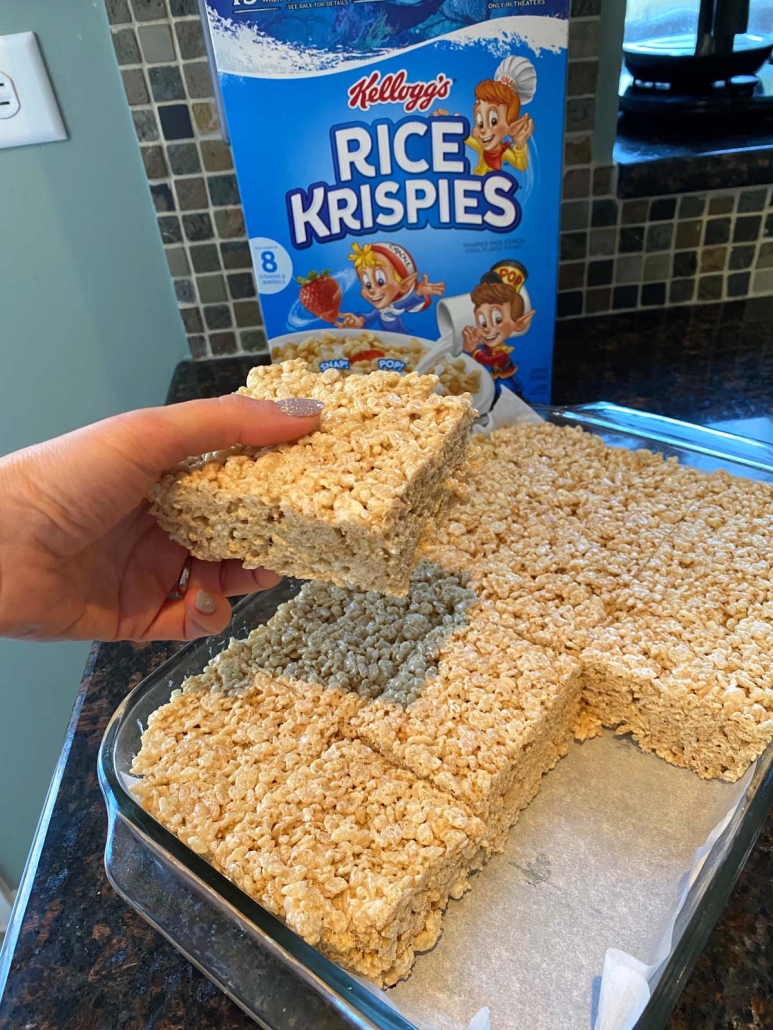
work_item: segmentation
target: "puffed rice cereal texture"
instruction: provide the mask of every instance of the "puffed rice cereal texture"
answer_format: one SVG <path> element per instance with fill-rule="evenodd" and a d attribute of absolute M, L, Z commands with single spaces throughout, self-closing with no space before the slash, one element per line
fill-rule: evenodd
<path fill-rule="evenodd" d="M 474 414 L 469 396 L 438 396 L 436 377 L 384 372 L 345 377 L 333 368 L 322 373 L 310 372 L 302 360 L 254 368 L 240 392 L 257 399 L 312 398 L 325 403 L 319 430 L 296 442 L 226 454 L 205 455 L 167 474 L 151 491 L 152 511 L 162 528 L 193 555 L 204 560 L 240 559 L 246 568 L 267 567 L 282 574 L 360 587 L 400 597 L 406 593 L 420 536 L 439 507 L 450 480 L 463 464 Z"/>
<path fill-rule="evenodd" d="M 466 889 L 468 875 L 504 846 L 512 826 L 572 737 L 590 737 L 604 725 L 632 735 L 642 748 L 706 777 L 738 778 L 773 739 L 773 485 L 698 472 L 650 452 L 615 449 L 582 431 L 544 425 L 510 428 L 473 440 L 469 453 L 472 470 L 463 489 L 447 497 L 422 542 L 422 557 L 402 598 L 322 582 L 311 582 L 245 640 L 234 642 L 151 718 L 135 767 L 143 805 L 256 899 L 335 961 L 383 985 L 409 973 L 416 952 L 435 944 L 446 902 Z"/>

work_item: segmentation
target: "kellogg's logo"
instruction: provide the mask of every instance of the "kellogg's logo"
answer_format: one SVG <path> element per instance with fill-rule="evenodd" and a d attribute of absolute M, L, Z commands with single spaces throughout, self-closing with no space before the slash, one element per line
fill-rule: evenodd
<path fill-rule="evenodd" d="M 441 73 L 433 81 L 411 83 L 407 82 L 407 73 L 403 70 L 393 74 L 389 73 L 382 80 L 380 72 L 374 71 L 368 76 L 364 76 L 351 86 L 348 91 L 348 107 L 365 111 L 376 104 L 397 103 L 403 104 L 405 112 L 426 111 L 435 100 L 441 100 L 448 97 L 452 83 L 451 79 Z"/>

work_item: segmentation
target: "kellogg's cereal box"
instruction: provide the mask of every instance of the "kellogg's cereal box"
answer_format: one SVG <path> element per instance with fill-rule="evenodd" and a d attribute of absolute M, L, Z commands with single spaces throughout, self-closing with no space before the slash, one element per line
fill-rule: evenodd
<path fill-rule="evenodd" d="M 244 208 L 265 325 L 274 361 L 302 355 L 316 367 L 361 372 L 382 368 L 439 372 L 443 391 L 471 390 L 480 411 L 489 411 L 510 392 L 532 402 L 549 402 L 555 308 L 568 10 L 565 0 L 206 0 L 210 34 Z"/>

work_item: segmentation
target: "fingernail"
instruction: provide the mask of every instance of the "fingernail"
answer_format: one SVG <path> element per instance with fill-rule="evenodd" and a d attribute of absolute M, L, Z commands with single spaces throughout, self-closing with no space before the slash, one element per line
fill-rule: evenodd
<path fill-rule="evenodd" d="M 285 398 L 276 402 L 277 406 L 283 414 L 292 417 L 307 418 L 319 415 L 325 406 L 322 402 L 308 398 Z"/>
<path fill-rule="evenodd" d="M 204 590 L 199 589 L 195 598 L 194 605 L 197 611 L 206 615 L 210 615 L 214 613 L 217 607 L 217 602 L 216 598 Z"/>

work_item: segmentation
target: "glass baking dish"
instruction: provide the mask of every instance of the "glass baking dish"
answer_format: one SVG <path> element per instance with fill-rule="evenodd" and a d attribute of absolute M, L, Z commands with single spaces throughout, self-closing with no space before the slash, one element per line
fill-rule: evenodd
<path fill-rule="evenodd" d="M 108 877 L 119 894 L 260 1025 L 272 1030 L 366 1028 L 370 1030 L 416 1030 L 415 1025 L 394 1010 L 381 996 L 341 970 L 279 922 L 142 809 L 128 790 L 131 764 L 149 715 L 189 676 L 197 673 L 233 636 L 240 637 L 271 617 L 277 606 L 297 591 L 299 584 L 287 580 L 269 592 L 243 600 L 235 606 L 232 624 L 224 635 L 184 647 L 128 695 L 110 721 L 99 753 L 99 779 L 107 804 L 109 822 L 105 861 Z M 635 1030 L 662 1029 L 756 839 L 773 802 L 773 745 L 756 762 L 747 788 L 725 828 L 713 844 L 678 913 L 669 954 L 649 979 L 650 998 L 635 1024 Z M 604 403 L 568 408 L 542 407 L 539 416 L 557 424 L 581 426 L 616 446 L 647 447 L 708 471 L 719 468 L 747 477 L 773 481 L 773 445 Z M 522 1024 L 514 1011 L 513 1028 Z M 498 1023 L 491 1030 L 512 1030 Z"/>

